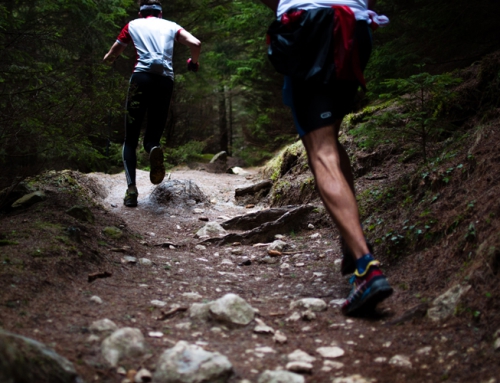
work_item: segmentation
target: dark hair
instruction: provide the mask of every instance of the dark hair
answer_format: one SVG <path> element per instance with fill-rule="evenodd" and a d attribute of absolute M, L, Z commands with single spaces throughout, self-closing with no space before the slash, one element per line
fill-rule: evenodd
<path fill-rule="evenodd" d="M 145 5 L 157 5 L 161 6 L 161 4 L 160 0 L 138 0 L 138 4 L 140 8 L 141 6 Z M 142 16 L 142 17 L 146 17 L 151 16 L 158 17 L 161 12 L 162 11 L 154 10 L 144 10 L 140 12 Z"/>

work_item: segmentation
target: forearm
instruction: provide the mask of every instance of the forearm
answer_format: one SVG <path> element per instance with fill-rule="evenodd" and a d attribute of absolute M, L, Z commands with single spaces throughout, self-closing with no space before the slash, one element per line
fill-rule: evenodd
<path fill-rule="evenodd" d="M 178 37 L 178 42 L 189 47 L 192 61 L 196 63 L 199 61 L 199 58 L 201 50 L 201 42 L 196 38 L 188 32 L 184 30 L 181 30 Z"/>
<path fill-rule="evenodd" d="M 125 50 L 126 46 L 121 44 L 117 42 L 115 42 L 103 59 L 104 62 L 111 64 L 115 61 L 117 57 L 121 55 L 121 53 Z"/>

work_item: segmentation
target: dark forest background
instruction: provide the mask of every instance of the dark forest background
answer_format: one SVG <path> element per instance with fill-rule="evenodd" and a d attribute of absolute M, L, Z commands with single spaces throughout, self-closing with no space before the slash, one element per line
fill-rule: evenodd
<path fill-rule="evenodd" d="M 26 177 L 45 170 L 71 168 L 86 172 L 119 169 L 121 144 L 123 137 L 123 106 L 134 61 L 133 49 L 129 47 L 112 67 L 102 64 L 102 58 L 127 22 L 137 17 L 138 5 L 132 0 L 0 0 L 0 187 L 13 187 Z M 174 57 L 175 87 L 164 138 L 168 161 L 172 166 L 184 161 L 203 159 L 203 155 L 223 150 L 253 166 L 271 157 L 276 150 L 297 139 L 290 114 L 281 101 L 282 76 L 275 73 L 266 56 L 266 31 L 274 14 L 258 1 L 174 0 L 163 3 L 163 17 L 178 23 L 202 41 L 201 67 L 198 73 L 187 72 L 188 48 L 177 44 Z M 496 19 L 500 9 L 499 0 L 441 0 L 378 0 L 377 13 L 388 15 L 391 24 L 374 32 L 374 51 L 366 73 L 369 91 L 360 97 L 359 106 L 376 104 L 401 84 L 393 79 L 415 79 L 425 71 L 427 76 L 453 75 L 454 71 L 473 65 L 500 48 L 500 36 Z M 498 70 L 497 75 L 484 81 L 496 86 L 500 84 Z"/>

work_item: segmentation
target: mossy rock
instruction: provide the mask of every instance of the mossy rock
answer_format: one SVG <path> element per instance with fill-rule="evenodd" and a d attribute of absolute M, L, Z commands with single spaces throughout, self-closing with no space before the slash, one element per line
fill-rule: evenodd
<path fill-rule="evenodd" d="M 119 239 L 123 236 L 123 232 L 120 229 L 113 226 L 109 226 L 111 227 L 105 227 L 103 230 L 103 234 L 108 237 L 114 239 Z"/>
<path fill-rule="evenodd" d="M 88 207 L 80 205 L 76 205 L 65 211 L 67 212 L 66 213 L 75 218 L 81 221 L 88 222 L 92 224 L 94 223 L 95 219 L 94 215 Z"/>
<path fill-rule="evenodd" d="M 32 339 L 4 331 L 0 329 L 0 382 L 13 382 L 26 383 L 30 382 L 45 383 L 83 383 L 82 379 L 76 372 L 72 363 L 44 345 Z"/>
<path fill-rule="evenodd" d="M 46 194 L 41 191 L 35 191 L 37 192 L 30 193 L 20 198 L 12 204 L 12 208 L 16 209 L 17 208 L 25 208 L 42 201 L 46 199 Z"/>

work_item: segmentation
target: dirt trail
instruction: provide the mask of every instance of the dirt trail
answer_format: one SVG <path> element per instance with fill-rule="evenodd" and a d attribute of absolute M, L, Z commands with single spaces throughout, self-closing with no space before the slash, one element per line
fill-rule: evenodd
<path fill-rule="evenodd" d="M 99 341 L 89 341 L 88 328 L 93 321 L 105 318 L 111 319 L 120 327 L 136 327 L 147 337 L 148 355 L 138 360 L 127 360 L 121 364 L 127 369 L 145 367 L 152 371 L 160 354 L 180 340 L 196 343 L 211 351 L 217 351 L 229 358 L 235 373 L 229 382 L 256 381 L 263 370 L 285 369 L 288 354 L 299 349 L 314 357 L 312 374 L 304 374 L 306 382 L 331 382 L 335 379 L 359 375 L 361 380 L 338 380 L 334 382 L 436 382 L 441 381 L 466 382 L 472 380 L 493 383 L 491 372 L 480 362 L 485 344 L 474 328 L 452 321 L 438 325 L 422 319 L 421 311 L 406 312 L 402 305 L 406 299 L 404 286 L 393 283 L 395 294 L 380 306 L 377 316 L 369 318 L 345 318 L 336 303 L 350 292 L 347 279 L 341 277 L 338 268 L 340 256 L 337 234 L 331 227 L 318 227 L 294 233 L 282 233 L 292 251 L 275 264 L 260 264 L 255 261 L 266 253 L 265 247 L 241 246 L 209 246 L 205 249 L 196 248 L 200 241 L 193 236 L 206 223 L 199 220 L 200 216 L 217 221 L 265 208 L 261 205 L 249 210 L 234 203 L 234 188 L 255 184 L 259 179 L 257 169 L 247 169 L 247 175 L 212 174 L 201 171 L 178 170 L 171 173 L 171 179 L 193 180 L 211 200 L 210 204 L 183 210 L 155 210 L 148 197 L 154 188 L 150 183 L 146 172 L 138 171 L 139 204 L 137 208 L 127 208 L 121 205 L 126 183 L 123 175 L 92 174 L 87 176 L 99 184 L 105 192 L 99 202 L 104 206 L 103 217 L 111 216 L 127 235 L 126 241 L 110 241 L 106 247 L 105 263 L 94 267 L 89 272 L 109 270 L 113 277 L 88 282 L 70 268 L 64 269 L 69 281 L 63 286 L 53 285 L 44 288 L 44 295 L 30 301 L 24 312 L 28 319 L 20 322 L 15 311 L 4 312 L 0 318 L 5 328 L 29 336 L 53 346 L 57 352 L 71 360 L 86 382 L 121 382 L 124 378 L 102 361 Z M 242 328 L 228 328 L 217 323 L 191 321 L 187 312 L 180 312 L 164 320 L 159 320 L 161 313 L 177 306 L 188 307 L 194 302 L 206 302 L 220 298 L 227 293 L 237 294 L 258 310 L 258 317 L 274 329 L 283 332 L 289 340 L 284 344 L 275 343 L 270 335 L 254 334 L 254 323 Z M 328 304 L 328 309 L 306 318 L 290 319 L 294 311 L 289 306 L 295 300 L 308 297 L 321 298 Z M 317 348 L 336 345 L 345 351 L 344 356 L 334 359 L 323 358 Z M 152 265 L 122 263 L 125 255 L 152 260 Z M 132 247 L 125 253 L 112 252 L 112 248 L 128 243 Z M 158 308 L 150 303 L 154 300 L 166 302 L 165 308 Z M 91 296 L 99 296 L 104 303 L 98 305 L 90 301 Z M 162 338 L 148 337 L 149 332 L 163 332 Z M 177 248 L 154 246 L 165 242 L 173 243 Z M 254 259 L 250 265 L 238 266 L 243 259 Z M 395 276 L 390 268 L 386 270 L 389 279 Z M 204 209 L 203 214 L 196 214 L 194 208 Z M 22 283 L 13 279 L 9 283 Z"/>
<path fill-rule="evenodd" d="M 127 209 L 121 203 L 124 189 L 122 175 L 100 176 L 100 181 L 110 192 L 104 203 L 116 204 L 115 213 L 123 217 L 129 228 L 142 234 L 145 240 L 152 243 L 166 241 L 185 244 L 177 250 L 147 247 L 142 255 L 154 261 L 155 266 L 141 273 L 142 279 L 132 269 L 127 286 L 120 293 L 134 319 L 134 324 L 146 332 L 154 330 L 167 332 L 166 339 L 149 341 L 156 346 L 155 355 L 166 346 L 179 340 L 198 341 L 210 350 L 216 350 L 229 357 L 235 368 L 234 381 L 245 378 L 255 382 L 259 373 L 266 369 L 284 368 L 287 362 L 285 355 L 299 348 L 315 357 L 313 374 L 306 376 L 306 382 L 330 382 L 333 377 L 346 377 L 358 374 L 368 380 L 375 379 L 379 382 L 434 382 L 451 376 L 453 370 L 470 357 L 467 350 L 477 344 L 471 330 L 428 324 L 411 326 L 414 317 L 419 319 L 419 313 L 406 315 L 397 326 L 391 323 L 402 313 L 390 304 L 403 292 L 395 286 L 395 297 L 380 306 L 378 318 L 350 319 L 343 316 L 336 305 L 329 303 L 344 298 L 350 289 L 347 280 L 340 276 L 337 265 L 340 257 L 336 233 L 330 228 L 319 228 L 294 234 L 286 233 L 285 241 L 291 245 L 297 253 L 280 261 L 291 265 L 290 269 L 284 271 L 279 264 L 253 264 L 249 266 L 237 266 L 242 258 L 261 257 L 266 249 L 242 246 L 242 255 L 233 255 L 234 246 L 209 247 L 205 250 L 195 250 L 198 241 L 192 235 L 204 224 L 190 210 L 173 217 L 166 213 L 157 216 L 147 204 L 148 195 L 153 189 L 145 172 L 138 172 L 138 184 L 140 196 L 138 209 Z M 225 329 L 220 333 L 212 331 L 213 323 L 192 323 L 189 329 L 183 328 L 182 323 L 189 323 L 189 318 L 181 314 L 165 321 L 157 321 L 158 309 L 152 310 L 149 302 L 154 299 L 166 301 L 170 305 L 188 306 L 191 302 L 182 293 L 200 293 L 202 302 L 216 299 L 229 292 L 238 294 L 259 310 L 259 316 L 268 325 L 285 333 L 289 340 L 285 345 L 276 344 L 269 335 L 252 334 L 252 324 L 242 329 Z M 172 179 L 192 179 L 215 202 L 202 214 L 212 220 L 244 214 L 249 210 L 234 204 L 234 189 L 257 181 L 256 170 L 249 170 L 249 177 L 184 170 L 172 172 Z M 287 320 L 295 310 L 290 309 L 291 301 L 304 297 L 322 298 L 329 304 L 328 311 L 318 313 L 313 320 Z M 319 346 L 340 346 L 346 354 L 337 360 L 340 364 L 330 364 L 317 353 Z M 103 281 L 94 293 L 106 295 L 111 292 Z M 272 347 L 273 352 L 262 354 L 254 350 L 266 346 Z M 470 336 L 470 342 L 464 342 L 458 348 L 455 339 Z M 464 381 L 463 371 L 457 381 Z"/>

